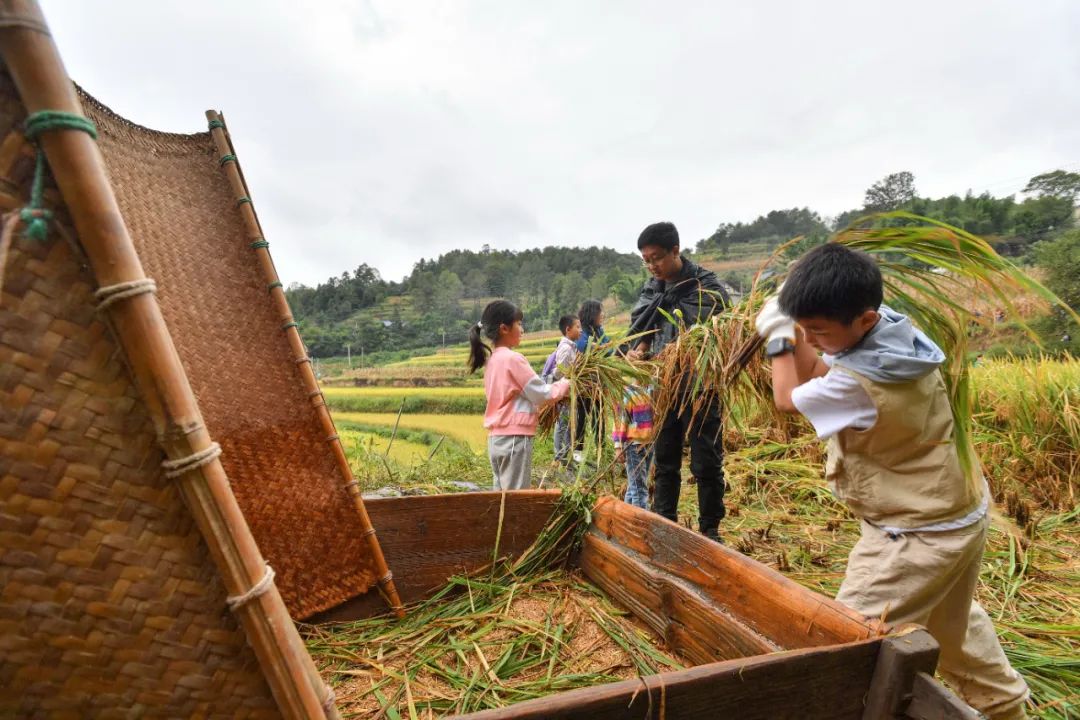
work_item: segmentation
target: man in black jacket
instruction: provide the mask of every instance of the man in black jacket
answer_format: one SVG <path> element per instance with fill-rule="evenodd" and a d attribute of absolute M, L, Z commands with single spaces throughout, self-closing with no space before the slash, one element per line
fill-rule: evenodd
<path fill-rule="evenodd" d="M 645 285 L 631 315 L 630 335 L 652 331 L 637 342 L 627 355 L 632 358 L 655 356 L 676 337 L 680 328 L 667 318 L 678 318 L 687 326 L 703 321 L 730 304 L 730 299 L 715 274 L 680 256 L 679 232 L 671 222 L 662 222 L 647 226 L 638 239 L 638 248 L 644 263 L 653 276 Z M 699 529 L 706 536 L 719 541 L 718 526 L 725 513 L 723 498 L 725 490 L 722 463 L 721 417 L 719 403 L 701 409 L 692 424 L 689 409 L 668 416 L 658 429 L 654 442 L 655 484 L 653 511 L 674 521 L 678 520 L 677 508 L 681 489 L 681 465 L 684 440 L 690 440 L 690 470 L 697 483 L 700 514 Z"/>

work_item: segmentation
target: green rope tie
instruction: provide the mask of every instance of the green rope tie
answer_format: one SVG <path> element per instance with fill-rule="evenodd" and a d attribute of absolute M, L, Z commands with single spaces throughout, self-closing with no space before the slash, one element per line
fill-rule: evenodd
<path fill-rule="evenodd" d="M 261 238 L 257 240 L 250 243 L 250 247 L 253 249 L 268 248 L 269 242 Z"/>
<path fill-rule="evenodd" d="M 25 121 L 24 128 L 26 136 L 32 140 L 36 140 L 42 133 L 60 129 L 80 130 L 90 135 L 93 139 L 97 139 L 97 129 L 93 122 L 83 116 L 67 112 L 51 110 L 44 110 L 29 115 Z"/>
<path fill-rule="evenodd" d="M 209 120 L 208 125 L 208 130 L 219 129 L 224 129 L 224 124 L 221 120 L 212 119 L 214 120 Z"/>
<path fill-rule="evenodd" d="M 38 144 L 29 205 L 20 211 L 20 219 L 25 225 L 24 237 L 41 242 L 47 239 L 48 223 L 54 214 L 43 206 L 44 182 L 46 170 L 46 158 L 43 149 Z M 54 110 L 44 110 L 32 114 L 27 117 L 24 124 L 24 133 L 29 140 L 36 141 L 41 134 L 51 131 L 65 129 L 82 131 L 97 139 L 97 131 L 95 125 L 88 119 L 80 115 Z"/>
<path fill-rule="evenodd" d="M 244 204 L 251 204 L 251 200 L 248 196 L 243 196 L 236 201 L 236 206 L 239 207 Z"/>
<path fill-rule="evenodd" d="M 226 164 L 230 162 L 236 162 L 237 158 L 235 154 L 226 154 L 220 158 L 219 162 L 219 166 L 222 167 Z"/>
<path fill-rule="evenodd" d="M 269 292 L 276 288 L 283 288 L 283 283 L 280 281 L 275 281 L 267 284 L 267 291 Z"/>
<path fill-rule="evenodd" d="M 282 327 L 283 330 L 287 330 L 289 328 L 298 328 L 299 326 L 298 322 L 292 321 L 283 324 Z"/>

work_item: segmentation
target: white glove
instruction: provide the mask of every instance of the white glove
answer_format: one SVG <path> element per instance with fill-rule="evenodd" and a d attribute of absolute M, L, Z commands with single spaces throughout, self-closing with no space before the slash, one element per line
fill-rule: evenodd
<path fill-rule="evenodd" d="M 768 342 L 778 339 L 787 339 L 794 342 L 796 337 L 795 322 L 781 310 L 778 301 L 778 295 L 774 294 L 767 301 L 755 320 L 756 333 Z"/>

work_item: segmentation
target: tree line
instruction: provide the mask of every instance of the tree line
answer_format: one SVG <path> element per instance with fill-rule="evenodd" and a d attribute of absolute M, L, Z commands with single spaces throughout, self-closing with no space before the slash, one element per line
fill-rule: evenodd
<path fill-rule="evenodd" d="M 619 306 L 633 303 L 646 277 L 639 256 L 599 247 L 580 248 L 550 247 L 522 251 L 494 250 L 486 245 L 479 251 L 455 250 L 432 259 L 421 259 L 401 283 L 384 280 L 376 269 L 366 264 L 314 287 L 292 284 L 286 293 L 310 351 L 316 356 L 343 355 L 348 350 L 359 354 L 360 348 L 418 348 L 463 342 L 487 299 L 494 297 L 511 297 L 524 310 L 527 327 L 534 330 L 555 328 L 559 315 L 575 311 L 584 299 L 613 297 Z"/>
<path fill-rule="evenodd" d="M 312 287 L 293 283 L 286 293 L 310 351 L 320 357 L 389 349 L 401 350 L 461 343 L 489 297 L 510 297 L 523 308 L 529 330 L 553 328 L 559 316 L 575 310 L 583 300 L 612 298 L 620 308 L 633 304 L 647 276 L 637 255 L 598 247 L 581 248 L 551 247 L 521 251 L 495 250 L 486 245 L 480 251 L 454 250 L 432 259 L 420 259 L 402 282 L 385 281 L 376 269 L 366 264 Z M 1080 257 L 1071 266 L 1066 260 L 1076 257 L 1075 243 L 1080 231 L 1069 235 L 1062 245 L 1047 246 L 1074 225 L 1075 202 L 1080 192 L 1080 174 L 1058 170 L 1033 177 L 1025 189 L 1025 199 L 968 193 L 940 198 L 919 197 L 912 172 L 895 172 L 867 188 L 862 206 L 828 219 L 807 207 L 773 210 L 749 222 L 722 223 L 695 247 L 699 255 L 724 257 L 739 246 L 773 248 L 799 235 L 811 246 L 873 211 L 902 210 L 940 220 L 986 238 L 1004 255 L 1031 257 L 1033 261 L 1053 259 L 1060 265 L 1053 273 L 1063 297 L 1076 297 L 1076 290 L 1064 286 L 1075 280 Z M 738 289 L 744 284 L 738 271 L 730 271 L 722 277 Z"/>
<path fill-rule="evenodd" d="M 772 211 L 750 222 L 722 223 L 715 232 L 698 243 L 697 251 L 726 253 L 739 243 L 765 243 L 772 248 L 800 234 L 809 238 L 823 238 L 831 232 L 842 229 L 869 213 L 896 210 L 903 210 L 944 222 L 985 238 L 1003 255 L 1017 256 L 1028 252 L 1032 244 L 1073 227 L 1075 200 L 1080 191 L 1080 174 L 1057 170 L 1033 177 L 1023 191 L 1030 196 L 1018 202 L 1014 196 L 994 197 L 990 193 L 955 195 L 939 198 L 920 197 L 916 191 L 914 174 L 907 171 L 893 173 L 870 186 L 865 193 L 863 206 L 846 211 L 833 218 L 825 218 L 808 208 L 796 208 Z"/>

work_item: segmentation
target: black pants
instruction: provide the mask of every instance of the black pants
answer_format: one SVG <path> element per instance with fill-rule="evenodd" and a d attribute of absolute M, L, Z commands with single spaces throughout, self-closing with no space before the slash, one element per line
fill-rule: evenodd
<path fill-rule="evenodd" d="M 723 457 L 720 407 L 716 405 L 701 410 L 698 418 L 691 425 L 689 408 L 678 415 L 670 414 L 658 431 L 654 443 L 655 486 L 652 511 L 673 521 L 678 521 L 678 505 L 681 489 L 681 469 L 684 438 L 689 440 L 691 458 L 690 470 L 696 480 L 700 513 L 699 530 L 703 532 L 717 529 L 725 514 L 723 500 L 725 489 L 722 461 Z"/>
<path fill-rule="evenodd" d="M 598 417 L 592 400 L 588 398 L 578 397 L 576 407 L 571 409 L 574 414 L 573 423 L 574 429 L 573 448 L 575 452 L 583 451 L 587 430 L 595 438 L 598 431 L 597 425 Z"/>

